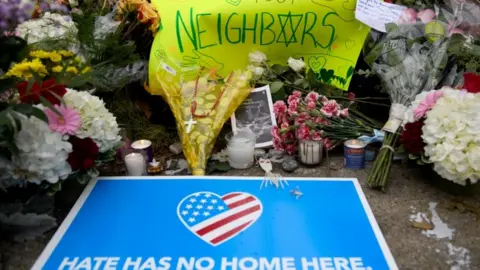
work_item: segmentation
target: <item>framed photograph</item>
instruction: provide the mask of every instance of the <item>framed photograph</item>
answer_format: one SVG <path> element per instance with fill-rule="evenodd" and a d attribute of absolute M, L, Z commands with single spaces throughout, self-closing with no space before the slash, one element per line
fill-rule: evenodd
<path fill-rule="evenodd" d="M 232 129 L 235 134 L 240 129 L 248 128 L 254 132 L 257 136 L 255 148 L 261 148 L 268 147 L 273 145 L 273 138 L 271 134 L 271 129 L 276 123 L 270 89 L 268 85 L 254 89 L 244 102 L 239 107 L 231 117 Z"/>

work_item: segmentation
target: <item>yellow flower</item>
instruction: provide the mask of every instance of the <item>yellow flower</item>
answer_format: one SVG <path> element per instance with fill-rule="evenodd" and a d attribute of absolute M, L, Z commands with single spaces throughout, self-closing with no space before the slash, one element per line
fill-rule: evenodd
<path fill-rule="evenodd" d="M 64 50 L 61 50 L 57 52 L 64 57 L 70 57 L 74 55 L 74 53 L 69 51 Z"/>
<path fill-rule="evenodd" d="M 141 5 L 142 4 L 147 3 L 146 0 L 119 0 L 118 4 L 117 5 L 117 15 L 122 15 L 126 13 L 136 11 L 137 9 L 137 5 Z"/>
<path fill-rule="evenodd" d="M 6 77 L 10 77 L 14 76 L 23 79 L 28 79 L 32 77 L 34 77 L 33 76 L 32 72 L 36 73 L 41 76 L 48 74 L 48 72 L 46 68 L 40 60 L 40 59 L 37 58 L 31 61 L 26 61 L 16 64 L 13 66 L 8 71 L 5 75 Z"/>
<path fill-rule="evenodd" d="M 61 61 L 62 61 L 62 56 L 55 51 L 54 51 L 50 53 L 50 57 L 49 57 L 52 62 L 57 63 Z"/>
<path fill-rule="evenodd" d="M 88 66 L 84 68 L 81 72 L 83 74 L 91 71 L 91 67 Z"/>
<path fill-rule="evenodd" d="M 81 58 L 79 57 L 75 57 L 75 59 L 74 60 L 79 63 L 83 62 Z"/>
<path fill-rule="evenodd" d="M 71 67 L 67 67 L 66 71 L 74 74 L 78 74 L 78 69 L 76 67 L 70 66 Z"/>
<path fill-rule="evenodd" d="M 59 65 L 60 66 L 56 66 L 52 68 L 52 71 L 57 73 L 62 72 L 63 68 L 63 67 Z"/>
<path fill-rule="evenodd" d="M 139 5 L 138 10 L 137 9 L 138 13 L 137 16 L 140 22 L 143 23 L 148 23 L 152 20 L 158 20 L 159 18 L 159 16 L 155 9 L 151 4 L 146 2 Z"/>
<path fill-rule="evenodd" d="M 45 59 L 50 58 L 50 53 L 42 50 L 35 50 L 37 51 L 32 51 L 30 52 L 30 56 L 36 58 Z"/>

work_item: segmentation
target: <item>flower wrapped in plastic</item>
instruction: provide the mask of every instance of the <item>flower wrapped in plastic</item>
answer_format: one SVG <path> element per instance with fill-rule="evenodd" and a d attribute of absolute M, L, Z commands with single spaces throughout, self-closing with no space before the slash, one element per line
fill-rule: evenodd
<path fill-rule="evenodd" d="M 214 69 L 209 70 L 200 68 L 197 76 L 192 76 L 188 79 L 183 78 L 177 82 L 174 77 L 163 74 L 163 76 L 154 76 L 157 80 L 152 81 L 156 86 L 151 85 L 150 91 L 161 95 L 167 102 L 175 117 L 177 125 L 177 130 L 181 139 L 183 152 L 189 164 L 191 170 L 194 175 L 204 175 L 207 161 L 209 157 L 215 141 L 219 134 L 223 125 L 231 116 L 239 106 L 251 92 L 249 81 L 251 77 L 251 72 L 244 70 L 232 71 L 227 77 L 222 78 L 217 75 Z M 157 79 L 161 77 L 166 79 Z"/>

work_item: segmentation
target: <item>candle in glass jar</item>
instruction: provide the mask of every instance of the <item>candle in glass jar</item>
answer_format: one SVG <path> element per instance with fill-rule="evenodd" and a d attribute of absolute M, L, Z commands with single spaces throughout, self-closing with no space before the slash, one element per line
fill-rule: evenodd
<path fill-rule="evenodd" d="M 137 140 L 131 144 L 131 148 L 138 152 L 145 152 L 145 154 L 147 158 L 147 162 L 152 162 L 153 158 L 152 147 L 152 142 L 148 140 Z"/>
<path fill-rule="evenodd" d="M 322 141 L 301 141 L 300 144 L 300 150 L 299 148 L 301 162 L 307 165 L 315 165 L 320 163 L 322 157 L 323 145 Z"/>
<path fill-rule="evenodd" d="M 239 169 L 244 169 L 248 168 L 253 165 L 254 157 L 255 145 L 256 139 L 254 134 L 244 133 L 243 132 L 235 135 L 231 133 L 226 136 L 228 142 L 227 147 L 227 151 L 229 159 L 229 163 L 232 168 Z"/>
<path fill-rule="evenodd" d="M 145 175 L 146 167 L 146 163 L 145 158 L 142 154 L 138 153 L 131 153 L 125 156 L 125 162 L 127 173 L 130 176 L 140 176 Z"/>

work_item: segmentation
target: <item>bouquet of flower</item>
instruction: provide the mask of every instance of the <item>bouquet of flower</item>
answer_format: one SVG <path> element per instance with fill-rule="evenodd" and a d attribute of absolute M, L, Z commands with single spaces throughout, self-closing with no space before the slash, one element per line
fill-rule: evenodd
<path fill-rule="evenodd" d="M 371 187 L 384 189 L 387 184 L 392 160 L 399 135 L 397 131 L 403 120 L 403 116 L 408 106 L 420 92 L 436 89 L 443 85 L 458 86 L 461 82 L 461 70 L 456 64 L 455 59 L 449 51 L 461 45 L 463 40 L 456 38 L 462 34 L 455 28 L 459 25 L 458 17 L 453 16 L 448 24 L 441 21 L 438 17 L 447 18 L 447 15 L 434 14 L 432 10 L 427 10 L 417 13 L 408 8 L 400 19 L 399 25 L 391 24 L 387 25 L 388 32 L 373 48 L 366 56 L 366 60 L 383 81 L 392 102 L 389 119 L 383 128 L 386 133 L 385 140 L 368 179 L 368 183 Z"/>
<path fill-rule="evenodd" d="M 278 125 L 272 128 L 272 135 L 275 149 L 286 151 L 290 156 L 294 154 L 298 141 L 305 140 L 323 141 L 324 146 L 328 151 L 341 142 L 349 139 L 367 135 L 370 136 L 374 133 L 374 129 L 377 128 L 376 123 L 355 113 L 350 113 L 349 109 L 344 107 L 335 100 L 327 98 L 315 92 L 309 92 L 304 99 L 299 91 L 295 91 L 288 98 L 288 105 L 283 101 L 277 101 L 274 105 L 274 110 Z"/>
<path fill-rule="evenodd" d="M 444 178 L 459 184 L 463 185 L 476 183 L 480 178 L 480 141 L 477 136 L 480 129 L 480 75 L 467 72 L 464 76 L 465 83 L 462 90 L 454 89 L 450 87 L 444 87 L 439 90 L 433 90 L 419 94 L 410 105 L 405 113 L 404 120 L 404 130 L 402 134 L 402 141 L 404 148 L 409 154 L 410 158 L 417 159 L 418 164 L 432 163 L 435 171 Z"/>
<path fill-rule="evenodd" d="M 115 118 L 105 107 L 104 103 L 99 98 L 88 93 L 66 88 L 62 85 L 57 84 L 52 79 L 39 83 L 35 82 L 28 91 L 28 81 L 17 84 L 19 104 L 8 110 L 2 111 L 2 114 L 19 123 L 20 128 L 12 137 L 15 149 L 8 157 L 3 157 L 0 167 L 2 183 L 11 183 L 21 184 L 27 182 L 39 184 L 45 181 L 51 184 L 57 184 L 56 189 L 62 183 L 58 180 L 64 180 L 72 175 L 83 182 L 97 175 L 95 166 L 112 158 L 115 150 L 120 140 L 119 129 Z M 27 116 L 15 111 L 16 107 L 23 108 L 33 103 L 34 115 Z M 51 106 L 46 106 L 39 104 L 41 100 L 47 100 Z"/>

